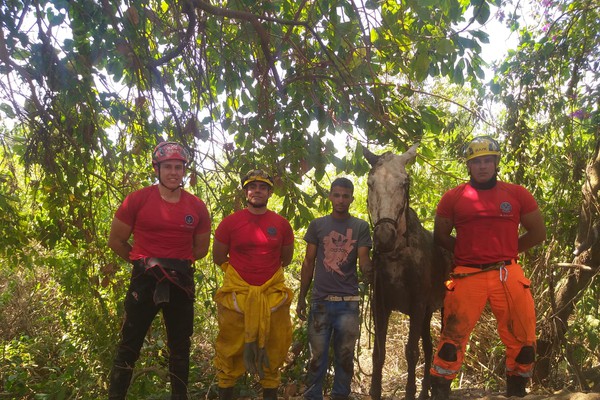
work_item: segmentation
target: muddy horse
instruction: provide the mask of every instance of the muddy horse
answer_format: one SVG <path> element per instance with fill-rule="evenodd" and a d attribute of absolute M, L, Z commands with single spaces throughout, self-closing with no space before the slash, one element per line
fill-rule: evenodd
<path fill-rule="evenodd" d="M 431 364 L 433 351 L 430 330 L 430 323 L 433 312 L 442 306 L 445 289 L 443 283 L 450 269 L 450 258 L 448 253 L 434 244 L 433 235 L 422 226 L 415 212 L 409 206 L 409 192 L 410 180 L 405 168 L 416 156 L 417 145 L 413 145 L 406 153 L 399 155 L 388 152 L 376 156 L 365 148 L 363 154 L 372 167 L 368 177 L 368 209 L 373 226 L 373 237 L 374 241 L 373 258 L 375 273 L 373 288 L 372 310 L 375 330 L 373 356 L 373 368 L 370 392 L 371 397 L 377 400 L 381 398 L 382 384 L 382 371 L 386 354 L 386 338 L 390 314 L 394 309 L 410 316 L 409 335 L 405 349 L 405 353 L 408 369 L 405 398 L 410 400 L 415 399 L 416 389 L 416 378 L 415 371 L 420 356 L 419 339 L 421 339 L 424 355 L 424 369 L 420 399 L 429 398 L 430 376 L 429 371 Z"/>

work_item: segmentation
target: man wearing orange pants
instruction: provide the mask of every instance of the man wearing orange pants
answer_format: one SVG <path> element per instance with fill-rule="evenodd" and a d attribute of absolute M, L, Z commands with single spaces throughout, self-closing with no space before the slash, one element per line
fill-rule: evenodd
<path fill-rule="evenodd" d="M 507 396 L 525 397 L 527 383 L 532 374 L 535 356 L 535 328 L 536 320 L 533 298 L 529 288 L 530 284 L 517 260 L 518 254 L 544 241 L 546 236 L 543 217 L 534 198 L 524 187 L 496 180 L 500 153 L 499 144 L 489 136 L 481 136 L 474 139 L 467 145 L 465 153 L 470 182 L 462 184 L 446 192 L 438 204 L 435 221 L 434 234 L 436 242 L 453 253 L 455 266 L 450 279 L 446 284 L 448 290 L 445 297 L 443 327 L 431 370 L 432 378 L 432 400 L 445 400 L 449 398 L 451 381 L 457 375 L 464 358 L 464 353 L 469 337 L 485 306 L 488 301 L 497 320 L 499 336 L 506 347 Z M 519 237 L 519 226 L 526 232 Z M 451 234 L 456 229 L 456 237 Z"/>

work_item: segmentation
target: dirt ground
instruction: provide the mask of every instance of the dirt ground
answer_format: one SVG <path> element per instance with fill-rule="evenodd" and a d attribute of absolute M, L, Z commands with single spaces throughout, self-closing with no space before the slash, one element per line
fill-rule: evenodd
<path fill-rule="evenodd" d="M 570 393 L 562 390 L 561 392 L 544 394 L 529 394 L 523 399 L 530 400 L 542 400 L 546 399 L 567 400 L 600 400 L 600 393 Z M 503 395 L 498 393 L 486 393 L 481 390 L 471 390 L 468 389 L 464 390 L 457 390 L 452 392 L 451 400 L 460 400 L 467 399 L 472 400 L 476 399 L 487 400 L 503 400 L 508 398 Z M 511 397 L 511 399 L 518 399 L 515 397 Z"/>
<path fill-rule="evenodd" d="M 560 400 L 600 400 L 600 393 L 573 393 L 562 391 L 561 392 L 545 394 L 529 394 L 521 399 L 528 400 L 545 400 L 549 399 Z M 458 390 L 453 390 L 450 399 L 453 400 L 506 400 L 508 398 L 501 394 L 497 393 L 486 393 L 482 390 L 462 389 Z M 370 396 L 355 396 L 351 397 L 356 400 L 371 400 Z M 383 397 L 386 400 L 402 400 L 403 396 L 398 396 Z M 291 396 L 283 399 L 298 400 L 303 400 L 301 396 Z M 513 397 L 509 398 L 516 400 L 519 398 Z M 325 397 L 326 400 L 329 398 Z"/>
<path fill-rule="evenodd" d="M 382 384 L 383 396 L 384 400 L 404 400 L 404 390 L 406 375 L 406 368 L 404 352 L 408 330 L 408 317 L 393 312 L 386 342 L 387 346 L 387 355 L 384 367 Z M 352 389 L 355 400 L 370 400 L 369 392 L 370 382 L 372 347 L 372 342 L 366 334 L 361 336 L 360 345 L 362 349 L 357 355 L 358 362 L 355 366 L 355 378 Z M 505 400 L 503 384 L 496 390 L 486 389 L 486 386 L 496 387 L 477 381 L 480 377 L 472 375 L 464 378 L 460 388 L 453 388 L 450 400 Z M 555 392 L 537 385 L 532 385 L 527 389 L 530 393 L 523 399 L 528 400 L 542 400 L 546 399 L 567 400 L 600 400 L 600 393 L 590 393 L 572 392 L 565 390 Z M 499 370 L 504 372 L 503 360 L 498 361 L 491 357 L 486 359 L 473 347 L 470 351 L 472 357 L 471 364 L 475 365 L 480 364 L 481 371 L 488 370 Z M 482 328 L 483 333 L 476 340 L 483 344 L 488 339 L 483 335 L 489 333 L 491 337 L 496 337 L 494 317 L 489 317 L 488 327 Z M 440 328 L 435 314 L 432 323 L 434 330 L 434 343 L 437 336 L 435 330 Z M 420 391 L 420 376 L 423 366 L 419 365 L 418 370 L 417 390 Z"/>
<path fill-rule="evenodd" d="M 468 352 L 469 358 L 463 367 L 463 371 L 454 384 L 459 388 L 453 388 L 450 400 L 506 400 L 504 393 L 504 368 L 503 349 L 494 349 L 488 344 L 497 339 L 494 317 L 489 312 L 481 317 L 479 330 L 474 332 Z M 383 370 L 382 390 L 383 400 L 403 400 L 407 374 L 404 353 L 408 331 L 409 319 L 400 313 L 392 313 L 386 341 L 387 354 Z M 370 321 L 364 321 L 356 358 L 351 400 L 370 400 L 369 392 L 372 368 L 373 333 Z M 523 399 L 528 400 L 554 399 L 559 400 L 600 400 L 600 393 L 586 393 L 563 390 L 554 392 L 549 389 L 533 384 L 528 388 L 529 394 Z M 303 385 L 299 382 L 287 384 L 280 393 L 280 399 L 302 400 Z M 434 343 L 438 336 L 440 322 L 435 313 L 432 324 Z M 423 371 L 423 364 L 417 366 L 417 389 L 419 392 Z M 486 376 L 494 377 L 495 382 L 487 382 Z M 361 315 L 370 315 L 364 309 Z M 326 385 L 331 385 L 331 375 Z M 325 395 L 324 400 L 330 400 Z M 519 399 L 513 396 L 513 400 Z"/>
<path fill-rule="evenodd" d="M 521 399 L 528 400 L 545 400 L 549 399 L 560 400 L 600 400 L 600 393 L 573 393 L 565 391 L 560 391 L 562 392 L 543 394 L 535 394 L 531 393 Z M 504 400 L 509 399 L 500 393 L 487 393 L 483 390 L 473 389 L 459 389 L 457 390 L 453 390 L 450 397 L 451 400 Z M 386 400 L 401 400 L 404 398 L 401 393 L 396 396 L 383 397 Z M 371 400 L 370 396 L 360 396 L 354 395 L 351 399 L 358 400 Z M 297 400 L 302 400 L 302 396 L 292 396 L 288 397 L 283 397 L 284 399 Z M 510 399 L 519 399 L 515 397 L 510 397 Z M 324 399 L 328 400 L 327 395 Z"/>

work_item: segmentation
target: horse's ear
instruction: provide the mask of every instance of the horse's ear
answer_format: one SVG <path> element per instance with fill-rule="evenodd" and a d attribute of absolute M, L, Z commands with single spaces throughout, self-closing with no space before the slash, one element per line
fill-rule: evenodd
<path fill-rule="evenodd" d="M 380 156 L 376 155 L 369 151 L 366 147 L 362 147 L 363 154 L 366 159 L 373 168 L 377 163 L 379 160 Z"/>
<path fill-rule="evenodd" d="M 420 143 L 416 143 L 413 145 L 403 154 L 401 156 L 403 160 L 403 165 L 405 165 L 413 161 L 416 157 L 417 153 L 417 149 Z"/>

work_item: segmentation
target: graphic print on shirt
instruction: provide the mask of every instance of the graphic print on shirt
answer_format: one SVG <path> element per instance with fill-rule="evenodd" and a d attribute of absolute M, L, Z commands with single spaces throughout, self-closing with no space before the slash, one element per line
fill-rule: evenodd
<path fill-rule="evenodd" d="M 506 215 L 510 216 L 512 211 L 512 206 L 509 202 L 505 201 L 500 204 L 500 207 L 502 215 Z"/>
<path fill-rule="evenodd" d="M 323 238 L 324 246 L 324 258 L 323 263 L 327 272 L 334 272 L 342 276 L 346 275 L 341 271 L 341 267 L 347 260 L 349 255 L 352 251 L 357 240 L 352 240 L 352 229 L 348 228 L 345 235 L 335 231 L 332 231 Z"/>
<path fill-rule="evenodd" d="M 266 229 L 268 230 L 266 230 L 269 237 L 274 238 L 277 236 L 277 231 L 276 227 L 272 226 L 271 226 Z"/>

